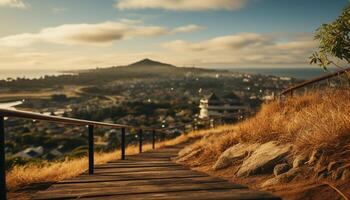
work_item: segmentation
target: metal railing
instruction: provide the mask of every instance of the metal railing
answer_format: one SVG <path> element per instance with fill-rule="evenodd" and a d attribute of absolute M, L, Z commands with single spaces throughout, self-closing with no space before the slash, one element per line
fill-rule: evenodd
<path fill-rule="evenodd" d="M 138 130 L 139 146 L 139 152 L 142 153 L 143 137 L 143 131 L 152 131 L 152 148 L 155 149 L 156 135 L 156 131 L 161 132 L 167 129 L 161 129 L 144 127 L 140 127 L 118 124 L 107 123 L 85 120 L 63 117 L 53 116 L 35 113 L 33 112 L 22 111 L 11 109 L 0 109 L 0 174 L 0 199 L 6 199 L 6 191 L 7 193 L 6 184 L 5 142 L 5 118 L 10 117 L 26 119 L 44 121 L 56 123 L 74 125 L 83 126 L 87 126 L 88 136 L 88 173 L 93 175 L 94 171 L 94 127 L 108 127 L 117 129 L 121 129 L 121 159 L 125 161 L 126 148 L 125 137 L 126 129 L 134 129 Z"/>
<path fill-rule="evenodd" d="M 340 70 L 336 72 L 330 73 L 326 75 L 314 78 L 301 83 L 291 87 L 284 90 L 280 93 L 280 96 L 284 96 L 290 94 L 288 95 L 293 96 L 294 91 L 296 90 L 312 84 L 325 80 L 338 76 L 339 76 L 346 73 L 350 73 L 350 67 L 348 68 L 347 68 Z"/>

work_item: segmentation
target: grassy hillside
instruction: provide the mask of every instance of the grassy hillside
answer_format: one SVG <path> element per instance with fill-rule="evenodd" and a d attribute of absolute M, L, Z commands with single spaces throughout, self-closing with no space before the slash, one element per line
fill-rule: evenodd
<path fill-rule="evenodd" d="M 293 98 L 287 98 L 286 100 L 273 102 L 263 105 L 261 111 L 255 116 L 236 125 L 227 125 L 219 127 L 211 131 L 206 131 L 208 136 L 192 145 L 195 146 L 205 146 L 205 150 L 201 156 L 206 159 L 215 159 L 224 151 L 233 145 L 239 143 L 263 143 L 271 141 L 277 141 L 283 143 L 293 143 L 293 152 L 309 152 L 315 149 L 322 151 L 329 155 L 349 148 L 350 136 L 350 90 L 328 90 L 326 91 L 314 92 Z"/>
<path fill-rule="evenodd" d="M 254 188 L 263 189 L 274 192 L 288 199 L 302 199 L 309 196 L 301 195 L 310 192 L 305 188 L 310 188 L 318 195 L 322 194 L 323 185 L 330 182 L 346 192 L 350 192 L 350 186 L 348 185 L 350 168 L 350 90 L 323 90 L 264 104 L 257 115 L 235 125 L 226 125 L 210 130 L 200 132 L 204 137 L 186 148 L 180 154 L 178 161 L 205 172 L 249 185 Z M 246 151 L 240 158 L 236 157 L 229 167 L 217 170 L 215 166 L 223 156 L 225 151 L 234 146 L 252 144 L 261 147 L 271 142 L 283 147 L 290 146 L 291 151 L 275 164 L 283 163 L 293 170 L 293 178 L 274 175 L 274 164 L 269 172 L 266 168 L 264 172 L 244 177 L 237 175 L 239 171 L 244 165 L 258 150 Z M 271 187 L 265 187 L 265 182 L 277 180 L 283 182 Z M 304 160 L 300 166 L 295 167 L 295 160 L 304 156 Z M 331 191 L 338 195 L 333 188 L 325 187 Z M 231 152 L 231 156 L 237 152 Z M 324 198 L 329 198 L 326 194 Z"/>

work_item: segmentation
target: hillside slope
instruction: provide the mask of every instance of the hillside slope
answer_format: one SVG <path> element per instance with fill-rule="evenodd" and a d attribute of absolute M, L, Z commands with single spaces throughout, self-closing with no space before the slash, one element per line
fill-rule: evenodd
<path fill-rule="evenodd" d="M 336 187 L 349 196 L 350 188 L 349 182 L 350 176 L 350 90 L 329 90 L 315 92 L 292 98 L 288 98 L 282 101 L 277 101 L 265 104 L 257 115 L 236 125 L 228 125 L 201 132 L 204 137 L 181 151 L 177 161 L 202 171 L 238 182 L 250 185 L 252 187 L 271 191 L 287 199 L 336 199 L 341 197 L 329 184 Z"/>

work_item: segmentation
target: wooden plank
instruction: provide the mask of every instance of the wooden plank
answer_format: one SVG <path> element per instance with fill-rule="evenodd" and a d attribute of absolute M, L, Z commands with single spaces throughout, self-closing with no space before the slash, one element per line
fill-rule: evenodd
<path fill-rule="evenodd" d="M 141 160 L 149 160 L 145 158 L 151 158 L 161 160 L 161 159 L 166 160 L 170 160 L 170 156 L 163 157 L 159 156 L 160 157 L 149 155 L 145 155 L 147 154 L 140 156 L 135 155 L 127 156 L 127 160 L 136 160 L 134 159 Z"/>
<path fill-rule="evenodd" d="M 210 177 L 205 173 L 193 171 L 186 167 L 175 163 L 171 160 L 181 148 L 177 147 L 175 148 L 165 148 L 126 157 L 127 160 L 117 160 L 101 165 L 95 166 L 95 174 L 91 175 L 84 173 L 77 177 L 61 181 L 51 186 L 48 190 L 39 192 L 35 195 L 34 199 L 98 199 L 104 200 L 107 199 L 126 199 L 130 200 L 149 199 L 155 200 L 166 199 L 182 200 L 187 199 L 213 199 L 217 200 L 222 199 L 280 199 L 265 192 L 260 192 L 247 189 L 247 187 L 237 184 L 230 183 L 222 179 Z"/>
<path fill-rule="evenodd" d="M 129 156 L 128 159 L 131 160 L 136 159 L 140 159 L 144 160 L 146 158 L 160 159 L 169 160 L 171 159 L 171 156 L 166 154 L 159 154 L 155 155 L 149 154 L 145 154 L 143 155 L 141 156 L 143 157 L 137 156 Z"/>
<path fill-rule="evenodd" d="M 133 157 L 126 157 L 126 159 L 124 160 L 120 160 L 110 161 L 107 163 L 106 164 L 112 163 L 113 164 L 130 164 L 137 163 L 158 164 L 175 164 L 170 160 L 157 160 L 159 161 L 155 160 L 154 161 L 150 160 L 136 160 L 131 158 Z"/>
<path fill-rule="evenodd" d="M 169 158 L 165 158 L 149 157 L 140 157 L 133 156 L 126 158 L 131 161 L 171 161 L 171 159 Z"/>
<path fill-rule="evenodd" d="M 173 166 L 171 167 L 155 167 L 141 168 L 143 167 L 135 168 L 128 168 L 110 169 L 112 168 L 106 169 L 99 169 L 93 174 L 97 175 L 106 173 L 110 174 L 129 173 L 137 174 L 135 173 L 161 173 L 166 172 L 164 173 L 174 172 L 187 171 L 191 172 L 192 171 L 184 167 L 178 166 Z M 88 174 L 86 173 L 82 174 L 84 175 Z M 139 170 L 134 170 L 137 169 Z"/>
<path fill-rule="evenodd" d="M 174 170 L 170 169 L 165 169 L 161 170 L 153 170 L 135 171 L 123 171 L 125 172 L 116 171 L 98 172 L 94 173 L 94 175 L 99 176 L 112 176 L 127 175 L 132 174 L 140 176 L 148 175 L 152 175 L 152 176 L 156 175 L 165 174 L 180 174 L 183 172 L 184 174 L 191 173 L 189 174 L 194 174 L 194 173 L 186 169 L 178 169 Z M 87 173 L 85 173 L 81 175 L 91 176 Z M 205 176 L 204 174 L 203 176 Z"/>
<path fill-rule="evenodd" d="M 134 160 L 127 158 L 125 159 L 127 160 L 119 160 L 107 162 L 110 163 L 123 165 L 121 164 L 131 164 L 135 163 L 137 164 L 141 163 L 154 164 L 174 164 L 173 162 L 169 160 L 161 161 L 140 160 Z"/>
<path fill-rule="evenodd" d="M 181 166 L 171 166 L 159 167 L 154 166 L 150 167 L 142 167 L 124 168 L 101 168 L 95 169 L 95 173 L 114 173 L 137 172 L 142 171 L 146 172 L 151 171 L 168 171 L 185 170 L 189 170 L 185 167 Z"/>
<path fill-rule="evenodd" d="M 155 177 L 159 175 L 163 175 L 165 174 L 169 175 L 186 174 L 190 174 L 194 175 L 199 174 L 197 175 L 207 176 L 207 174 L 200 172 L 190 170 L 186 169 L 180 170 L 173 170 L 170 168 L 158 171 L 145 171 L 125 172 L 118 172 L 120 171 L 114 172 L 110 172 L 102 173 L 104 172 L 98 173 L 94 173 L 94 175 L 92 176 L 86 173 L 79 176 L 80 177 L 90 177 L 107 176 L 111 177 L 112 176 L 126 177 L 137 176 L 145 176 L 143 177 L 149 176 L 153 176 Z"/>
<path fill-rule="evenodd" d="M 210 177 L 186 177 L 188 178 L 184 178 L 162 179 L 140 180 L 127 181 L 101 182 L 79 183 L 56 184 L 55 184 L 49 188 L 52 189 L 59 188 L 57 189 L 68 188 L 76 187 L 83 188 L 100 187 L 119 186 L 121 187 L 136 186 L 150 185 L 169 184 L 170 181 L 171 183 L 172 184 L 185 184 L 194 183 L 198 184 L 203 183 L 214 183 L 227 182 L 227 181 L 222 179 Z"/>
<path fill-rule="evenodd" d="M 107 187 L 83 188 L 78 187 L 66 189 L 60 190 L 62 189 L 51 189 L 46 191 L 40 192 L 40 199 L 57 199 L 61 198 L 92 197 L 104 196 L 125 195 L 135 194 L 156 193 L 176 192 L 189 191 L 209 190 L 222 189 L 243 189 L 243 187 L 225 182 L 219 183 L 204 183 L 198 184 L 194 183 L 186 184 L 175 184 L 167 183 L 169 184 L 151 185 L 145 185 L 141 187 L 139 186 L 128 186 L 127 188 L 118 186 L 111 187 Z"/>
<path fill-rule="evenodd" d="M 109 176 L 111 175 L 102 176 L 98 175 L 90 176 L 80 176 L 76 178 L 70 179 L 65 180 L 57 183 L 69 183 L 90 182 L 101 182 L 106 181 L 104 182 L 111 181 L 120 181 L 141 180 L 145 180 L 160 179 L 179 178 L 200 177 L 205 177 L 205 175 L 198 174 L 194 174 L 190 172 L 186 173 L 176 174 L 148 174 L 140 176 L 140 174 L 134 175 L 122 176 L 124 175 Z"/>
<path fill-rule="evenodd" d="M 88 197 L 82 197 L 78 199 L 85 200 L 91 199 L 98 200 L 116 200 L 120 199 L 120 200 L 124 199 L 131 200 L 185 200 L 189 199 L 194 200 L 281 200 L 280 198 L 269 194 L 268 193 L 255 191 L 244 189 L 240 190 L 234 189 L 226 189 L 222 190 L 211 190 L 189 191 L 176 192 L 162 193 L 156 193 L 136 194 L 126 195 L 100 196 L 96 196 L 92 198 Z"/>
<path fill-rule="evenodd" d="M 197 200 L 280 200 L 280 198 L 272 195 L 265 192 L 254 191 L 245 189 L 211 189 L 207 190 L 203 189 L 196 190 L 196 189 L 185 190 L 170 192 L 153 192 L 147 193 L 113 194 L 109 193 L 103 194 L 90 194 L 77 196 L 73 194 L 71 198 L 68 194 L 64 197 L 56 197 L 48 195 L 37 198 L 33 198 L 38 200 L 49 199 L 67 199 L 96 200 L 133 200 L 182 200 L 186 199 Z"/>
<path fill-rule="evenodd" d="M 111 161 L 104 165 L 108 165 L 112 164 L 117 165 L 138 165 L 149 164 L 160 165 L 164 164 L 164 165 L 168 164 L 172 164 L 172 165 L 176 164 L 169 160 L 167 161 L 153 161 L 139 160 L 135 160 L 125 159 L 127 160 L 119 161 Z M 100 165 L 95 166 L 97 167 Z M 177 165 L 179 165 L 178 163 Z"/>
<path fill-rule="evenodd" d="M 95 169 L 100 169 L 117 168 L 123 169 L 121 168 L 137 168 L 144 167 L 142 168 L 155 167 L 171 167 L 182 166 L 178 164 L 165 163 L 161 164 L 143 164 L 133 163 L 135 164 L 130 164 L 120 165 L 118 164 L 114 165 L 112 164 L 108 165 L 104 165 L 96 166 Z"/>

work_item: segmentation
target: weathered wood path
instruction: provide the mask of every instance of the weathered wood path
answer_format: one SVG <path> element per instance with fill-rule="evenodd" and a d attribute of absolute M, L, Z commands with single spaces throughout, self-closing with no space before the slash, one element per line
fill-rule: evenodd
<path fill-rule="evenodd" d="M 127 160 L 118 160 L 101 165 L 96 165 L 94 175 L 83 174 L 75 178 L 69 179 L 56 183 L 46 190 L 38 192 L 33 199 L 76 199 L 103 200 L 112 199 L 135 200 L 144 200 L 177 199 L 181 200 L 194 199 L 202 200 L 207 199 L 217 200 L 226 199 L 234 200 L 235 199 L 269 199 L 274 200 L 279 198 L 267 193 L 258 191 L 251 190 L 244 186 L 237 184 L 230 183 L 225 180 L 211 177 L 203 173 L 194 171 L 179 164 L 172 162 L 171 158 L 177 155 L 182 146 L 178 146 L 165 148 L 146 152 L 140 154 L 127 157 Z"/>

